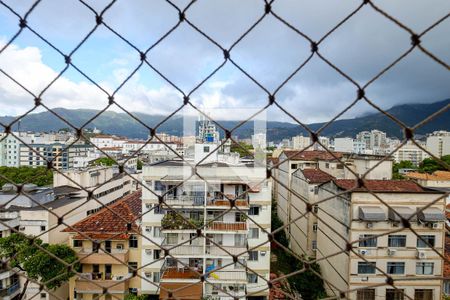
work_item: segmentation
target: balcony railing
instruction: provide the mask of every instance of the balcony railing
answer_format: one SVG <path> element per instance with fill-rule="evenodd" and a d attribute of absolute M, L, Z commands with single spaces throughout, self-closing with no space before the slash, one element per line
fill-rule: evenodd
<path fill-rule="evenodd" d="M 242 254 L 242 256 L 248 256 L 247 249 L 246 247 L 242 246 L 221 246 L 221 248 L 215 245 L 210 245 L 206 247 L 206 254 L 214 256 L 225 256 L 229 257 L 231 253 L 231 255 L 235 255 Z"/>
<path fill-rule="evenodd" d="M 184 255 L 188 256 L 193 255 L 202 255 L 203 253 L 203 246 L 197 245 L 181 245 L 183 246 L 179 246 L 170 250 L 170 254 L 173 255 Z"/>
<path fill-rule="evenodd" d="M 205 202 L 205 196 L 204 194 L 202 195 L 179 195 L 175 196 L 171 195 L 167 195 L 165 198 L 165 202 L 169 205 L 193 206 L 203 206 Z"/>
<path fill-rule="evenodd" d="M 167 279 L 200 279 L 200 275 L 203 271 L 202 267 L 195 268 L 179 267 L 164 267 L 162 270 L 162 274 L 161 278 L 162 280 Z"/>
<path fill-rule="evenodd" d="M 78 257 L 80 258 L 80 262 L 86 264 L 120 264 L 128 262 L 129 256 L 129 249 L 101 249 L 97 251 L 93 252 L 93 249 L 89 249 L 81 248 L 77 253 Z"/>
<path fill-rule="evenodd" d="M 117 275 L 105 274 L 105 276 L 101 273 L 82 273 L 75 283 L 75 290 L 78 292 L 82 292 L 97 293 L 98 291 L 102 292 L 103 288 L 107 288 L 109 293 L 123 293 L 128 292 L 129 281 L 128 279 L 132 277 L 128 274 L 124 275 Z"/>
<path fill-rule="evenodd" d="M 227 199 L 215 199 L 207 201 L 207 206 L 220 207 L 222 207 L 226 208 L 230 207 L 230 201 Z M 244 208 L 248 207 L 249 205 L 248 201 L 244 199 L 236 199 L 235 204 L 235 205 L 239 207 Z M 234 198 L 229 198 L 232 199 Z"/>
<path fill-rule="evenodd" d="M 228 282 L 245 283 L 247 282 L 247 274 L 245 269 L 241 269 L 243 270 L 229 271 L 217 271 L 211 272 L 211 273 L 208 278 L 208 280 L 215 281 L 224 281 Z"/>
<path fill-rule="evenodd" d="M 247 222 L 222 222 L 216 221 L 209 224 L 208 223 L 207 229 L 210 231 L 246 231 L 247 229 Z"/>
<path fill-rule="evenodd" d="M 21 283 L 18 282 L 14 283 L 8 287 L 3 289 L 0 289 L 0 295 L 1 297 L 10 296 L 19 290 L 20 286 L 20 284 Z"/>
<path fill-rule="evenodd" d="M 195 230 L 195 229 L 203 226 L 203 220 L 202 220 L 184 218 L 178 214 L 167 214 L 162 218 L 161 223 L 162 229 L 169 230 L 184 230 L 188 229 L 191 230 Z M 188 222 L 186 219 L 190 220 Z"/>

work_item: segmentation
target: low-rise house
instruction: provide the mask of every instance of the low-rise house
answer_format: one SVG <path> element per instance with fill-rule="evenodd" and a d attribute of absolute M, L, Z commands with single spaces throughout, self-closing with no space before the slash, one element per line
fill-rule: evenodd
<path fill-rule="evenodd" d="M 69 245 L 76 251 L 80 261 L 81 267 L 78 274 L 69 281 L 69 300 L 81 299 L 85 300 L 96 299 L 104 300 L 117 299 L 123 299 L 129 293 L 140 294 L 140 278 L 136 276 L 141 265 L 141 233 L 140 219 L 142 204 L 141 191 L 139 190 L 123 198 L 76 223 L 62 231 L 70 234 Z"/>

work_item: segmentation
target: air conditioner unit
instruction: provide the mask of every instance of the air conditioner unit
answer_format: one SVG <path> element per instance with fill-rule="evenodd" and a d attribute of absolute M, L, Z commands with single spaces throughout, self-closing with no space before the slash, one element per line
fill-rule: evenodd
<path fill-rule="evenodd" d="M 113 276 L 113 280 L 118 281 L 120 281 L 124 279 L 124 276 L 122 275 L 116 275 L 118 276 Z"/>
<path fill-rule="evenodd" d="M 367 229 L 368 228 L 373 228 L 373 223 L 369 222 L 366 224 Z"/>
<path fill-rule="evenodd" d="M 151 232 L 151 227 L 146 227 L 145 230 L 147 232 Z"/>
<path fill-rule="evenodd" d="M 438 229 L 439 227 L 439 223 L 431 223 L 431 227 L 434 229 Z"/>
<path fill-rule="evenodd" d="M 23 226 L 19 228 L 20 231 L 24 231 L 25 229 L 25 227 Z"/>
<path fill-rule="evenodd" d="M 400 226 L 400 222 L 393 222 L 392 225 L 394 227 L 399 227 Z"/>
<path fill-rule="evenodd" d="M 148 255 L 151 255 L 152 253 L 152 249 L 145 249 L 145 253 Z"/>
<path fill-rule="evenodd" d="M 368 276 L 364 276 L 366 277 L 362 277 L 361 280 L 362 281 L 368 281 Z"/>
<path fill-rule="evenodd" d="M 260 254 L 261 256 L 265 256 L 266 255 L 266 251 L 261 251 Z"/>
<path fill-rule="evenodd" d="M 369 250 L 365 249 L 360 249 L 359 252 L 359 254 L 364 255 L 366 255 L 370 253 Z"/>
<path fill-rule="evenodd" d="M 423 251 L 417 251 L 417 253 L 416 257 L 419 259 L 425 259 L 426 257 L 426 253 Z"/>
<path fill-rule="evenodd" d="M 395 255 L 395 254 L 397 250 L 395 249 L 388 249 L 387 252 L 388 256 L 392 256 Z"/>
<path fill-rule="evenodd" d="M 124 249 L 124 245 L 122 244 L 117 244 L 116 247 L 116 249 L 121 250 L 123 250 Z"/>

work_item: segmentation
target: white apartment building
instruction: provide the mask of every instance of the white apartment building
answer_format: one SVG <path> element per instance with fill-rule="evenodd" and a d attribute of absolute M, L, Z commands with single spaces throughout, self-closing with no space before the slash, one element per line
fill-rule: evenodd
<path fill-rule="evenodd" d="M 353 138 L 345 137 L 341 138 L 335 138 L 334 141 L 334 151 L 345 152 L 349 153 L 354 152 L 354 142 Z"/>
<path fill-rule="evenodd" d="M 450 132 L 446 131 L 437 131 L 428 136 L 426 142 L 426 149 L 430 152 L 437 157 L 441 157 L 445 155 L 449 155 L 450 153 Z"/>
<path fill-rule="evenodd" d="M 58 142 L 58 143 L 39 144 L 35 143 L 31 143 L 27 145 L 19 145 L 19 166 L 26 166 L 30 167 L 47 166 L 48 161 L 52 161 L 52 167 L 59 170 L 66 170 L 74 168 L 74 164 L 75 158 L 84 157 L 88 157 L 88 154 L 92 151 L 92 147 L 86 144 L 78 143 L 72 145 Z"/>
<path fill-rule="evenodd" d="M 267 146 L 266 135 L 265 133 L 259 133 L 252 135 L 252 145 L 254 149 L 260 148 L 262 149 L 266 149 Z"/>
<path fill-rule="evenodd" d="M 298 149 L 298 150 L 307 148 L 311 143 L 311 140 L 309 136 L 304 136 L 300 135 L 298 136 L 294 136 L 292 139 L 292 145 L 293 149 Z"/>
<path fill-rule="evenodd" d="M 143 212 L 154 209 L 142 217 L 142 225 L 146 236 L 154 241 L 157 245 L 144 238 L 142 264 L 149 266 L 143 269 L 143 276 L 161 282 L 161 288 L 174 289 L 194 284 L 189 288 L 195 290 L 196 294 L 189 298 L 182 292 L 177 296 L 187 299 L 199 299 L 203 296 L 212 296 L 216 299 L 232 299 L 232 296 L 241 297 L 247 294 L 267 298 L 268 294 L 266 282 L 269 278 L 270 256 L 270 246 L 265 232 L 258 227 L 256 223 L 270 232 L 271 186 L 265 179 L 262 168 L 256 169 L 243 163 L 234 165 L 218 162 L 210 162 L 197 167 L 197 172 L 209 183 L 207 184 L 199 177 L 191 178 L 180 186 L 185 178 L 183 176 L 190 168 L 180 161 L 167 161 L 143 167 L 143 180 L 150 189 L 155 191 L 157 196 L 143 188 Z M 157 288 L 143 280 L 141 284 L 143 294 L 154 294 L 158 292 Z M 203 228 L 199 237 L 197 230 L 172 213 L 173 209 L 194 224 Z M 159 244 L 168 249 L 170 254 L 182 262 L 181 263 L 169 257 L 162 260 L 163 254 L 159 248 Z M 164 195 L 164 199 L 170 208 L 164 205 L 158 207 L 158 195 Z M 227 211 L 230 207 L 227 197 L 236 200 L 237 208 Z M 207 282 L 201 283 L 198 273 L 208 273 Z M 238 255 L 239 262 L 234 264 L 231 255 Z M 246 271 L 245 265 L 256 273 Z M 160 297 L 167 296 L 161 289 Z"/>
<path fill-rule="evenodd" d="M 181 160 L 172 160 L 155 163 L 143 167 L 143 182 L 148 189 L 143 188 L 143 208 L 142 225 L 144 236 L 142 240 L 142 276 L 156 283 L 160 283 L 160 288 L 142 279 L 141 286 L 141 294 L 159 294 L 161 299 L 173 297 L 184 299 L 201 299 L 205 297 L 221 300 L 228 300 L 246 296 L 247 299 L 268 299 L 267 280 L 270 280 L 270 245 L 267 234 L 271 226 L 271 184 L 266 178 L 266 167 L 251 161 L 240 160 L 238 156 L 224 152 L 212 152 L 219 146 L 218 133 L 210 124 L 201 123 L 199 139 L 194 146 L 194 155 Z M 191 168 L 187 163 L 197 163 L 196 175 L 191 176 Z M 205 274 L 204 281 L 200 280 L 201 274 Z M 234 206 L 230 206 L 230 200 L 234 201 Z"/>
<path fill-rule="evenodd" d="M 406 161 L 410 161 L 414 164 L 412 165 L 418 166 L 424 159 L 429 157 L 429 154 L 410 141 L 408 141 L 405 145 L 401 146 L 393 155 L 394 158 L 396 162 Z M 425 145 L 420 145 L 423 146 L 425 149 Z"/>
<path fill-rule="evenodd" d="M 443 193 L 422 187 L 412 181 L 378 180 L 367 180 L 364 185 L 390 206 L 392 210 L 385 206 L 375 197 L 360 187 L 352 190 L 356 185 L 356 180 L 342 180 L 337 179 L 320 185 L 318 197 L 317 247 L 316 254 L 328 294 L 332 296 L 351 290 L 353 292 L 345 293 L 345 298 L 353 300 L 397 299 L 436 300 L 441 299 L 442 288 L 443 260 L 439 255 L 444 255 L 445 228 L 444 199 L 439 199 Z M 411 228 L 417 232 L 419 237 L 408 229 L 400 230 L 402 226 L 402 218 L 410 220 Z M 346 251 L 348 241 L 357 241 L 352 244 L 356 253 Z M 396 289 L 386 283 L 387 275 L 393 278 Z M 330 199 L 321 202 L 321 199 Z"/>

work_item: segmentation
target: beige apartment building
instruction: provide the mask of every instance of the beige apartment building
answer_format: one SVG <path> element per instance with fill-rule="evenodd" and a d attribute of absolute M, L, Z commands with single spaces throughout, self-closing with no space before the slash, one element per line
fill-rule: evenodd
<path fill-rule="evenodd" d="M 292 237 L 291 230 L 294 212 L 293 214 L 292 210 L 299 205 L 292 202 L 299 199 L 293 199 L 293 190 L 297 188 L 293 182 L 293 173 L 298 170 L 313 169 L 319 169 L 327 173 L 336 178 L 343 179 L 354 179 L 356 174 L 360 176 L 366 174 L 365 179 L 392 179 L 392 159 L 387 159 L 383 160 L 385 156 L 371 155 L 364 155 L 349 153 L 314 150 L 301 152 L 293 150 L 285 150 L 279 155 L 277 163 L 278 167 L 274 171 L 272 175 L 274 184 L 274 197 L 277 203 L 277 214 L 284 224 L 288 224 L 286 231 L 288 238 Z M 306 197 L 307 193 L 302 196 Z"/>
<path fill-rule="evenodd" d="M 142 206 L 141 192 L 140 190 L 122 198 L 116 202 L 76 223 L 70 228 L 66 228 L 63 232 L 70 233 L 68 244 L 77 252 L 81 266 L 79 273 L 69 280 L 69 300 L 85 300 L 98 299 L 102 300 L 123 299 L 129 293 L 138 294 L 140 290 L 140 278 L 136 276 L 141 265 L 141 247 L 142 243 L 140 234 L 141 230 L 139 219 Z M 93 244 L 92 239 L 98 242 Z M 106 290 L 107 294 L 102 295 Z"/>
<path fill-rule="evenodd" d="M 362 188 L 356 188 L 356 181 L 337 179 L 321 184 L 318 192 L 319 200 L 331 198 L 318 204 L 318 224 L 316 257 L 319 261 L 327 292 L 331 295 L 339 296 L 341 292 L 353 291 L 345 295 L 349 299 L 367 300 L 376 299 L 400 299 L 437 300 L 441 298 L 442 288 L 443 260 L 440 255 L 444 255 L 445 229 L 444 202 L 443 193 L 422 187 L 413 181 L 387 180 L 367 180 L 364 185 L 393 209 L 386 207 L 374 196 Z M 409 230 L 403 228 L 401 218 L 410 219 L 411 228 L 417 232 L 419 237 Z M 352 242 L 356 254 L 346 252 L 348 240 Z M 386 283 L 387 275 L 393 279 L 396 289 Z"/>

